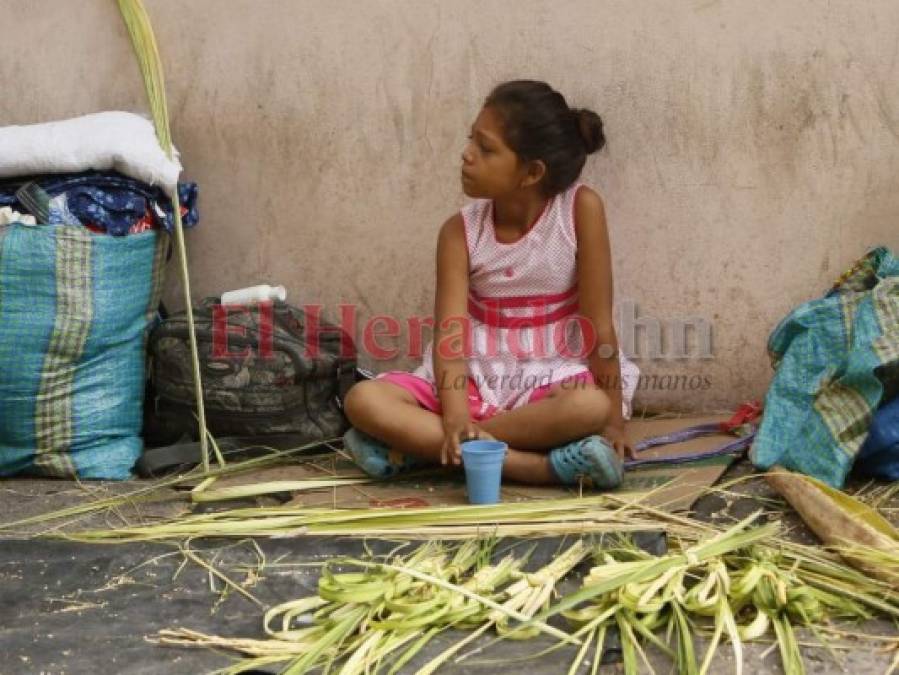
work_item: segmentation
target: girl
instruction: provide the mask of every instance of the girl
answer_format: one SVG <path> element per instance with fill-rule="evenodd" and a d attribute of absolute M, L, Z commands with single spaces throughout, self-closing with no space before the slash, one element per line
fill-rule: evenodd
<path fill-rule="evenodd" d="M 624 426 L 639 371 L 619 353 L 612 319 L 613 289 L 610 249 L 602 201 L 597 192 L 577 182 L 587 155 L 601 149 L 605 142 L 601 119 L 593 111 L 570 109 L 563 96 L 543 82 L 521 80 L 502 83 L 490 93 L 474 123 L 462 156 L 461 181 L 465 194 L 475 200 L 444 222 L 438 238 L 434 341 L 414 373 L 391 372 L 354 386 L 345 400 L 345 411 L 354 428 L 344 436 L 345 447 L 368 474 L 383 477 L 425 463 L 461 464 L 460 441 L 489 436 L 509 444 L 502 475 L 508 479 L 535 484 L 573 484 L 582 478 L 600 488 L 616 487 L 622 479 L 622 457 L 633 451 Z"/>

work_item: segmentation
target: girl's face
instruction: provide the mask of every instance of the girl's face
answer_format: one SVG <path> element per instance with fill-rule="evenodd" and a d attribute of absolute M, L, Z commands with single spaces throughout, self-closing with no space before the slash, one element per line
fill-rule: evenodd
<path fill-rule="evenodd" d="M 471 198 L 497 198 L 511 193 L 523 187 L 523 183 L 528 174 L 527 167 L 523 166 L 515 152 L 507 146 L 503 138 L 501 117 L 492 107 L 483 107 L 471 128 L 471 133 L 462 155 L 461 180 L 464 193 Z"/>

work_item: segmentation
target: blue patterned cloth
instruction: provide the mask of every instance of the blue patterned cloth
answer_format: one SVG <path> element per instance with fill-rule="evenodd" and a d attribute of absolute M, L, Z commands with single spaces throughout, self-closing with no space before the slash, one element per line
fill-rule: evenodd
<path fill-rule="evenodd" d="M 776 370 L 765 399 L 764 416 L 749 456 L 758 468 L 765 470 L 776 464 L 818 479 L 836 488 L 841 488 L 868 434 L 875 411 L 890 394 L 899 390 L 899 260 L 884 246 L 865 254 L 823 297 L 801 304 L 779 323 L 768 339 L 768 350 Z"/>
<path fill-rule="evenodd" d="M 172 233 L 174 225 L 172 202 L 162 189 L 122 175 L 116 172 L 85 172 L 73 174 L 43 176 L 0 183 L 0 206 L 10 206 L 22 208 L 15 196 L 16 190 L 24 183 L 33 180 L 53 198 L 65 194 L 68 211 L 83 224 L 93 224 L 104 228 L 110 235 L 119 236 L 128 234 L 129 229 L 149 211 L 153 216 L 156 225 Z M 197 207 L 198 188 L 195 183 L 178 183 L 178 192 L 181 206 L 187 210 L 182 219 L 183 225 L 188 228 L 196 225 L 199 219 Z M 58 217 L 50 220 L 58 222 Z"/>

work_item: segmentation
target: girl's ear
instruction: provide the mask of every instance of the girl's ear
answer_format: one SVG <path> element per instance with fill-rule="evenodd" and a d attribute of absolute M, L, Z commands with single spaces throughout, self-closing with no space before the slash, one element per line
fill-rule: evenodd
<path fill-rule="evenodd" d="M 522 188 L 538 184 L 546 174 L 546 164 L 541 160 L 533 160 L 527 163 L 525 175 L 521 183 Z"/>

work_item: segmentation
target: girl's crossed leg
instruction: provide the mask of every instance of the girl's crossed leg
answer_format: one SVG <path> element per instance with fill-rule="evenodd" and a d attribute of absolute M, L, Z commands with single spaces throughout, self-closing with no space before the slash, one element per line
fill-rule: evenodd
<path fill-rule="evenodd" d="M 504 477 L 519 482 L 535 484 L 557 483 L 559 479 L 551 466 L 547 452 L 555 447 L 601 432 L 608 417 L 610 402 L 606 394 L 594 384 L 583 382 L 566 382 L 553 385 L 542 399 L 477 422 L 480 428 L 495 438 L 509 444 L 509 449 L 503 469 Z M 439 463 L 444 439 L 443 423 L 440 415 L 422 407 L 413 394 L 396 384 L 381 379 L 357 383 L 346 396 L 345 411 L 353 426 L 401 453 L 433 463 Z"/>

